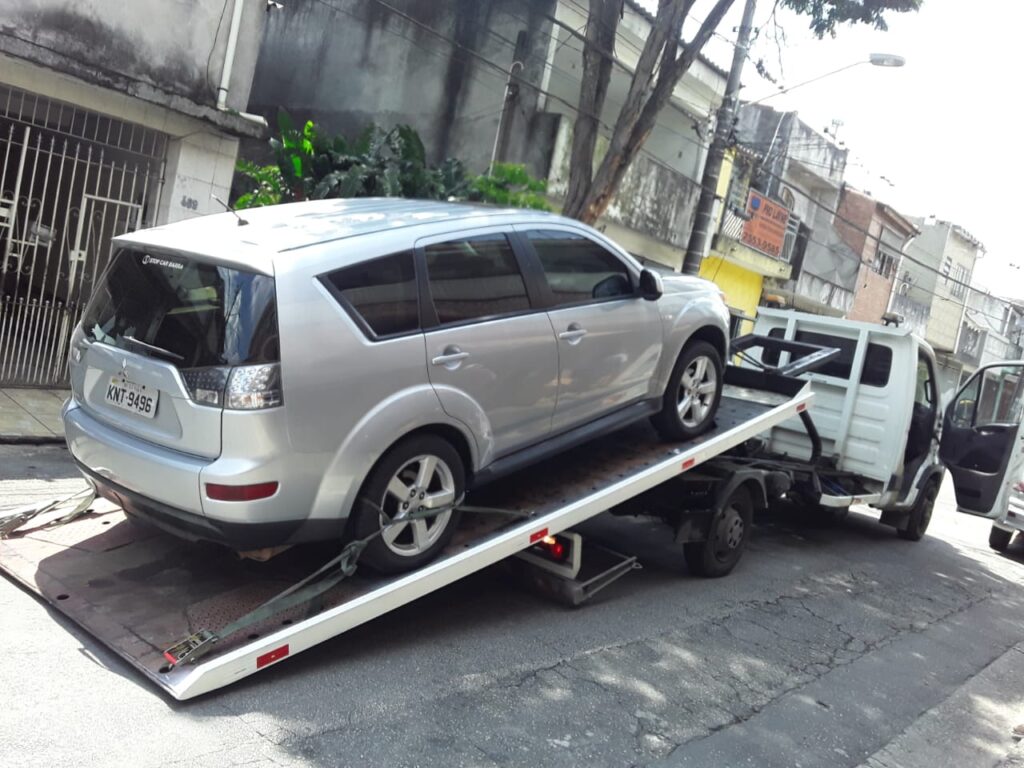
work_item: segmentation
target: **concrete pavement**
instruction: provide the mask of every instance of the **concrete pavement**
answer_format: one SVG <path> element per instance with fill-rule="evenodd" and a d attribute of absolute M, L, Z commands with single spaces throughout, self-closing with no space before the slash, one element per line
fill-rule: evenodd
<path fill-rule="evenodd" d="M 64 431 L 60 416 L 60 410 L 63 403 L 70 395 L 68 390 L 44 389 L 0 388 L 0 443 L 62 443 L 64 439 Z"/>
<path fill-rule="evenodd" d="M 988 551 L 986 522 L 953 513 L 951 488 L 944 486 L 930 533 L 921 543 L 903 542 L 868 516 L 855 514 L 837 529 L 808 529 L 782 517 L 762 521 L 738 571 L 721 581 L 691 578 L 659 525 L 627 519 L 599 519 L 589 527 L 593 536 L 641 556 L 646 568 L 608 589 L 593 605 L 568 611 L 519 590 L 496 571 L 485 571 L 214 695 L 184 704 L 167 700 L 89 637 L 7 581 L 0 578 L 0 611 L 6 648 L 0 656 L 4 717 L 0 718 L 0 763 L 21 766 L 433 766 L 864 766 L 868 768 L 1016 765 L 1008 727 L 1024 717 L 1021 687 L 1024 634 L 1024 546 L 1016 542 L 1007 557 Z M 72 492 L 79 483 L 63 449 L 0 447 L 0 506 L 26 503 L 46 492 Z"/>

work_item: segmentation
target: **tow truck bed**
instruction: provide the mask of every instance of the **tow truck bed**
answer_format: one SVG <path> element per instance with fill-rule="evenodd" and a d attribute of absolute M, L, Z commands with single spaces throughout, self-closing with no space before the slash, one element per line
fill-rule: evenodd
<path fill-rule="evenodd" d="M 417 571 L 392 578 L 361 571 L 332 588 L 312 604 L 294 608 L 220 640 L 210 654 L 195 662 L 170 668 L 162 650 L 202 628 L 225 626 L 305 576 L 333 554 L 327 547 L 297 547 L 265 563 L 243 562 L 224 550 L 187 543 L 127 521 L 119 508 L 98 500 L 86 515 L 58 527 L 47 528 L 37 519 L 16 537 L 0 541 L 0 569 L 81 626 L 176 699 L 186 699 L 220 688 L 526 549 L 544 536 L 559 533 L 720 455 L 806 409 L 813 395 L 803 386 L 784 393 L 727 387 L 714 429 L 688 444 L 662 443 L 645 423 L 597 440 L 472 493 L 469 502 L 533 513 L 525 520 L 466 514 L 455 541 L 438 560 Z"/>

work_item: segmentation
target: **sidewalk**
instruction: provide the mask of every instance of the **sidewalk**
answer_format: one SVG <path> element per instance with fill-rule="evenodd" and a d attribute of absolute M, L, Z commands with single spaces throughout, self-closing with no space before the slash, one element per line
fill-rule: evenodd
<path fill-rule="evenodd" d="M 68 390 L 33 389 L 5 388 L 0 390 L 0 443 L 64 443 L 64 431 L 60 416 L 61 404 L 70 396 Z"/>

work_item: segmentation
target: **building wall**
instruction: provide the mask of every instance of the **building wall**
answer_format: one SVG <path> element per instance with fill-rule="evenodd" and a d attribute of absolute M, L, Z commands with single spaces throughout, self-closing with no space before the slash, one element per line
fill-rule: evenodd
<path fill-rule="evenodd" d="M 553 24 L 545 16 L 554 14 L 556 0 L 456 0 L 440 3 L 424 0 L 394 0 L 394 6 L 416 20 L 407 20 L 371 0 L 351 0 L 336 6 L 314 2 L 289 3 L 268 18 L 249 108 L 273 120 L 279 106 L 288 109 L 296 120 L 314 119 L 326 132 L 355 135 L 372 123 L 388 128 L 396 124 L 409 124 L 419 132 L 431 160 L 436 162 L 454 155 L 481 173 L 489 163 L 502 109 L 508 69 L 517 58 L 516 41 L 522 32 L 526 43 L 518 55 L 524 66 L 518 77 L 538 87 L 543 77 Z M 522 162 L 539 94 L 529 87 L 520 87 L 517 106 L 510 111 L 505 159 Z M 423 28 L 437 29 L 437 36 Z M 453 39 L 456 47 L 440 37 Z"/>
<path fill-rule="evenodd" d="M 941 349 L 955 349 L 958 333 L 963 316 L 967 297 L 967 290 L 951 279 L 939 274 L 936 278 L 932 309 L 928 329 L 928 340 Z M 939 265 L 940 272 L 947 258 L 951 260 L 953 266 L 960 265 L 965 271 L 965 276 L 962 280 L 969 283 L 978 251 L 977 246 L 964 237 L 956 226 L 946 225 L 949 232 Z"/>
<path fill-rule="evenodd" d="M 213 106 L 223 66 L 232 9 L 222 0 L 71 0 L 5 0 L 0 5 L 0 52 L 111 90 L 187 112 L 195 105 Z M 255 0 L 248 0 L 243 13 L 227 105 L 239 111 L 246 108 L 267 4 Z"/>
<path fill-rule="evenodd" d="M 548 179 L 550 197 L 560 198 L 566 190 L 575 106 L 579 99 L 582 43 L 571 31 L 585 28 L 586 0 L 393 0 L 396 7 L 416 20 L 405 19 L 371 0 L 350 0 L 342 11 L 322 3 L 288 3 L 268 20 L 249 109 L 271 118 L 281 105 L 298 120 L 313 118 L 326 132 L 356 133 L 372 122 L 384 126 L 407 123 L 420 133 L 432 161 L 457 156 L 474 174 L 487 169 L 499 127 L 507 70 L 516 60 L 523 62 L 515 105 L 506 112 L 497 159 L 525 163 L 533 175 Z M 724 91 L 725 74 L 698 60 L 684 78 L 641 153 L 630 168 L 600 225 L 635 253 L 677 267 L 681 262 L 699 193 L 698 181 L 704 163 L 703 132 Z M 650 26 L 643 14 L 627 2 L 624 7 L 615 54 L 624 67 L 633 66 Z M 612 124 L 624 98 L 630 76 L 618 65 L 614 66 L 602 121 Z M 607 129 L 603 129 L 597 148 L 597 161 L 607 149 Z"/>
<path fill-rule="evenodd" d="M 725 295 L 725 300 L 730 309 L 738 311 L 750 317 L 756 316 L 761 297 L 763 285 L 763 277 L 758 274 L 726 260 L 719 256 L 711 255 L 702 260 L 699 275 L 704 278 L 710 280 L 720 287 Z"/>

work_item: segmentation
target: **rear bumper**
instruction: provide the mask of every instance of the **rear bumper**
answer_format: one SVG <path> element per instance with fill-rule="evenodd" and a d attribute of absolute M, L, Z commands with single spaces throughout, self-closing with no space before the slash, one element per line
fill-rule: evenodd
<path fill-rule="evenodd" d="M 74 401 L 66 402 L 62 413 L 69 450 L 80 470 L 103 497 L 122 507 L 128 515 L 148 521 L 158 528 L 184 539 L 210 541 L 235 549 L 254 549 L 321 540 L 340 540 L 345 522 L 342 518 L 309 519 L 309 503 L 304 503 L 301 479 L 293 476 L 287 484 L 293 493 L 285 494 L 280 491 L 272 497 L 252 502 L 216 502 L 202 497 L 202 485 L 207 481 L 237 484 L 271 479 L 246 474 L 260 471 L 247 462 L 238 470 L 238 462 L 202 459 L 151 444 L 107 426 L 94 418 Z M 204 503 L 216 509 L 206 511 Z M 284 476 L 275 472 L 273 479 Z"/>
<path fill-rule="evenodd" d="M 76 460 L 79 469 L 95 488 L 98 494 L 121 507 L 130 518 L 137 518 L 177 537 L 192 541 L 208 541 L 238 550 L 258 549 L 294 543 L 298 540 L 316 540 L 316 535 L 309 539 L 308 521 L 295 520 L 269 523 L 235 523 L 220 521 L 198 515 L 146 497 L 97 474 Z M 341 531 L 323 531 L 340 536 Z"/>

